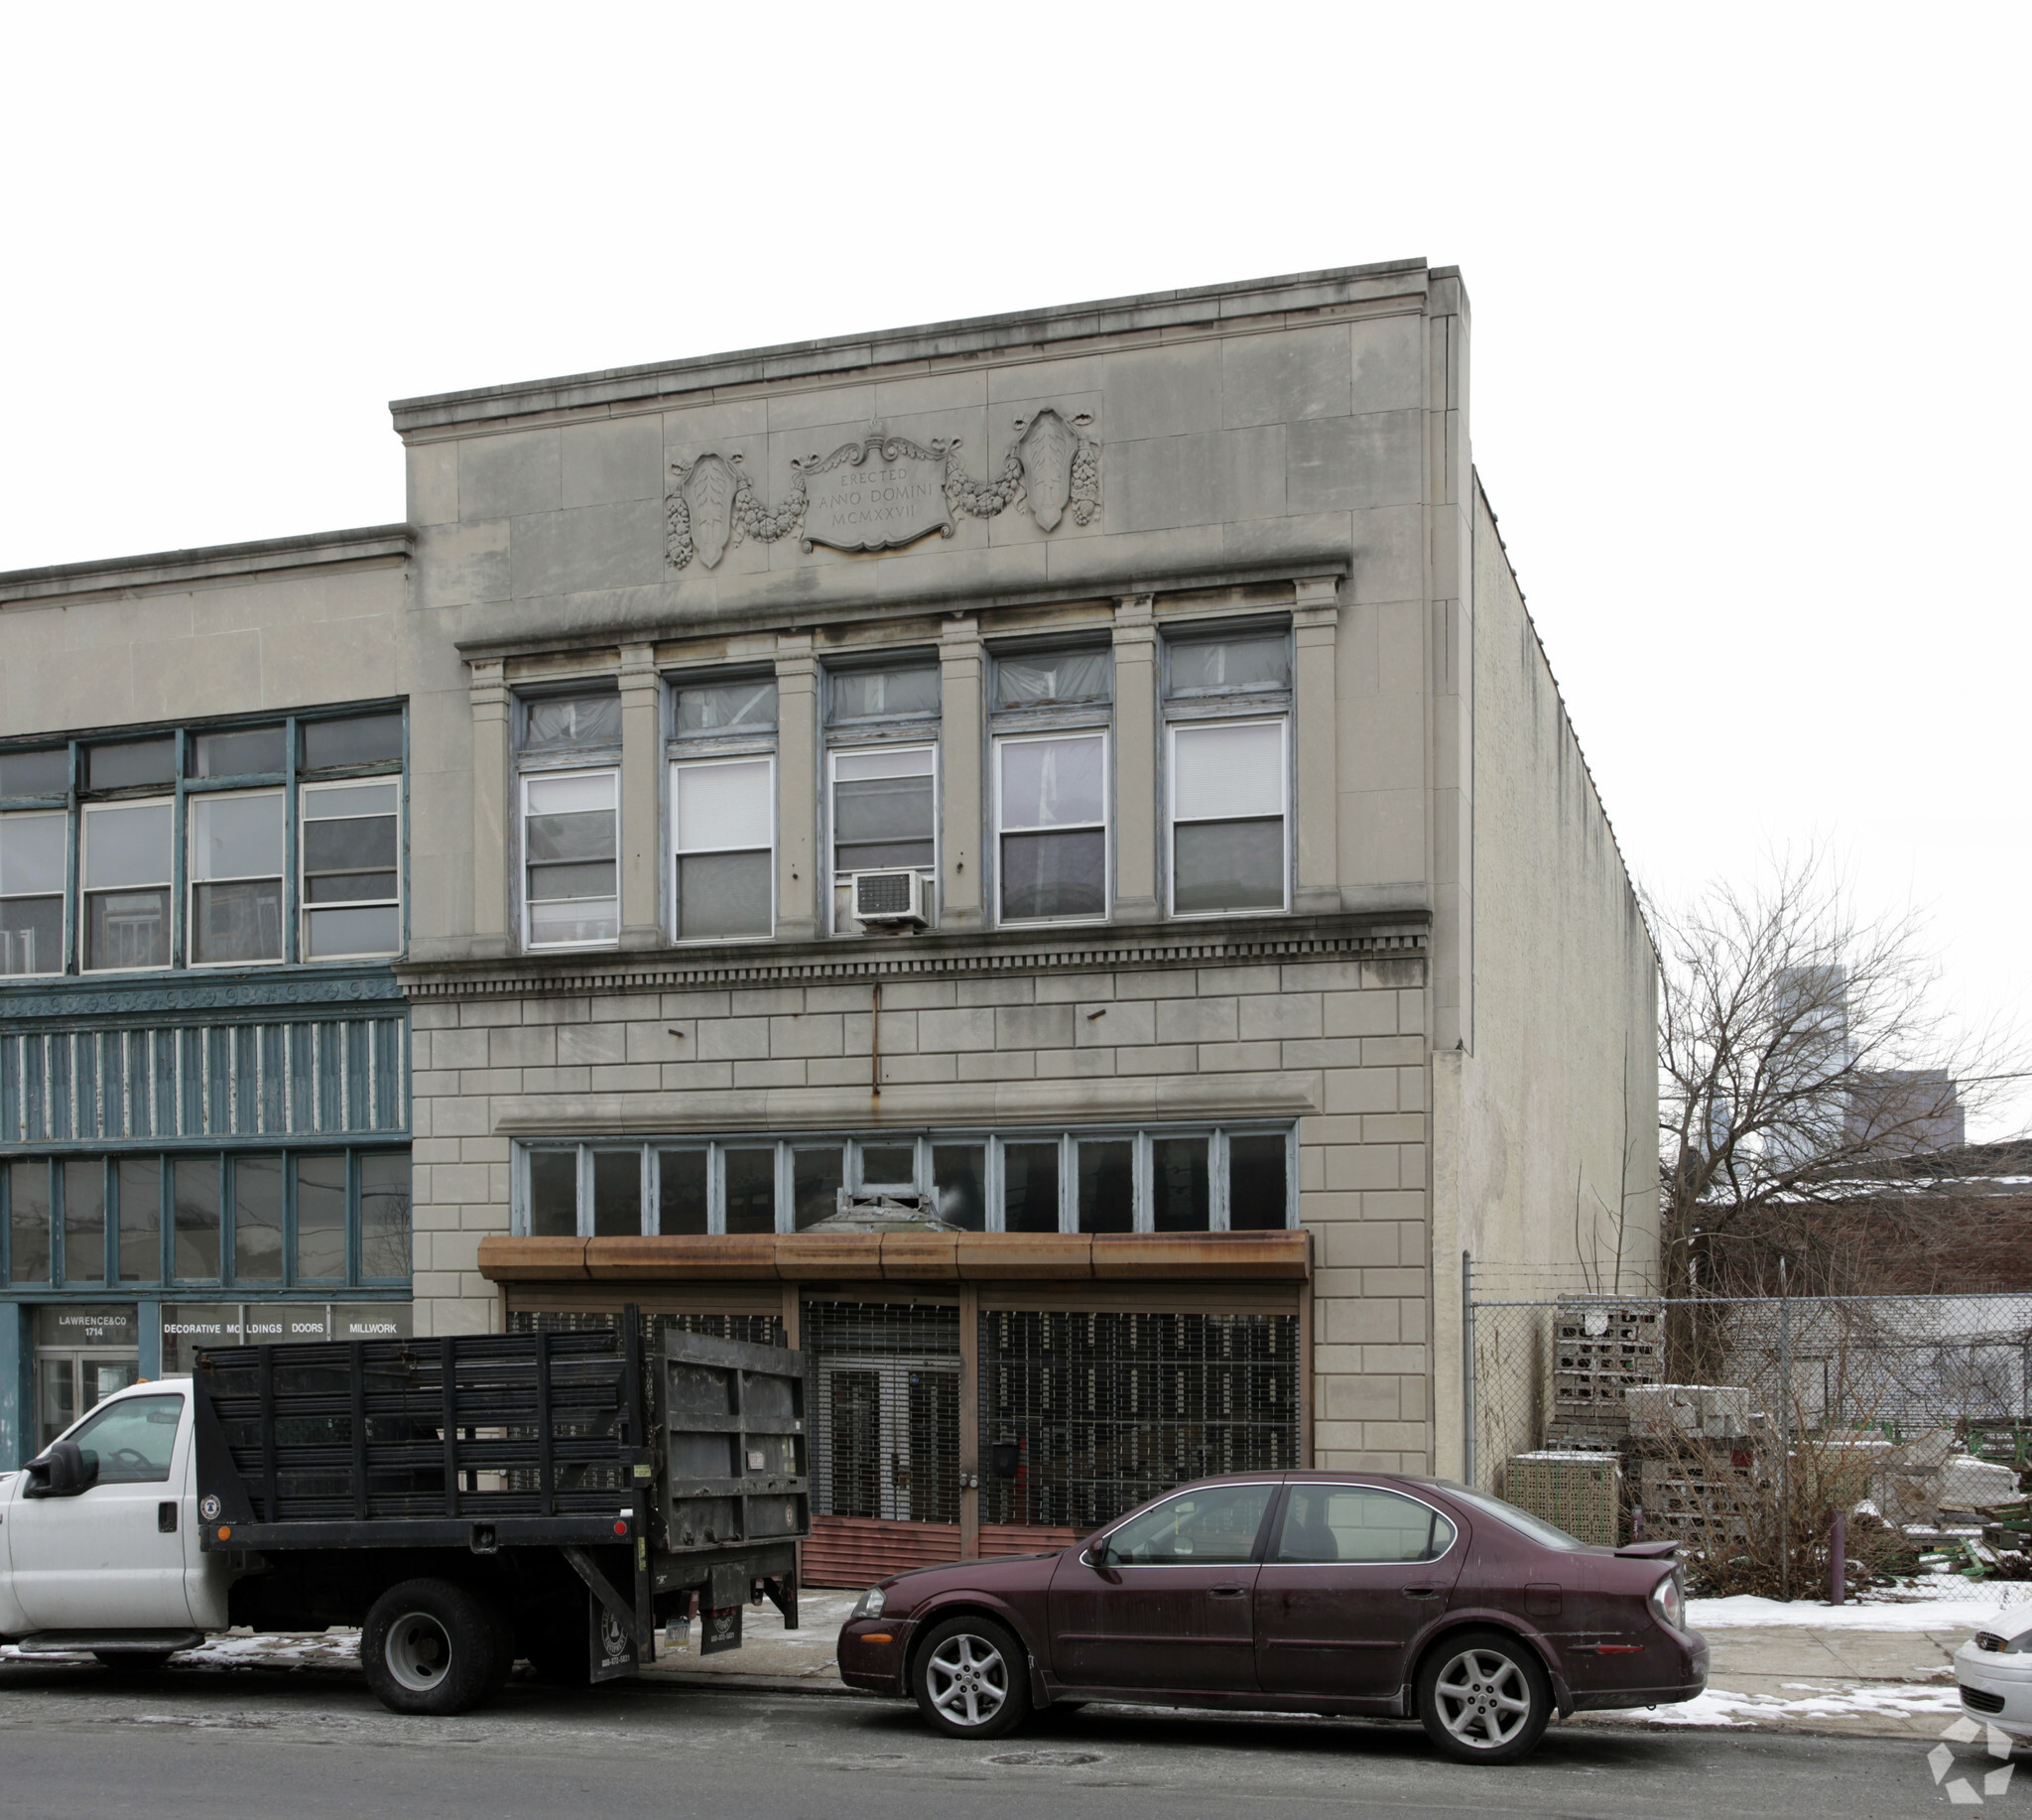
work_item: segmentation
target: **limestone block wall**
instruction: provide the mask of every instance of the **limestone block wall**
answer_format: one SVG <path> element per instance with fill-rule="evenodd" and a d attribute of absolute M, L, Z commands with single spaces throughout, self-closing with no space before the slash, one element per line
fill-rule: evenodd
<path fill-rule="evenodd" d="M 1425 1470 L 1430 1458 L 1427 987 L 1420 942 L 1398 957 L 1044 971 L 1002 976 L 887 980 L 882 987 L 879 1097 L 871 1096 L 871 984 L 798 983 L 639 989 L 649 970 L 579 989 L 547 991 L 540 970 L 521 975 L 516 990 L 412 979 L 416 1331 L 472 1331 L 498 1321 L 498 1297 L 476 1268 L 480 1238 L 510 1231 L 511 1155 L 514 1136 L 993 1126 L 1292 1116 L 1298 1121 L 1301 1221 L 1315 1233 L 1313 1437 L 1320 1464 Z"/>

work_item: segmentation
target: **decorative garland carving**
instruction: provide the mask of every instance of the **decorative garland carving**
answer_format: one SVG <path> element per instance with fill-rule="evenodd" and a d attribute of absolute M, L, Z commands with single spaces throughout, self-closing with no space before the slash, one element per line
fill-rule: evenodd
<path fill-rule="evenodd" d="M 767 544 L 804 530 L 814 481 L 848 463 L 858 466 L 875 457 L 885 464 L 907 461 L 940 465 L 948 517 L 907 521 L 897 537 L 864 536 L 851 542 L 829 533 L 817 539 L 850 551 L 899 548 L 933 532 L 952 536 L 952 516 L 991 519 L 1023 495 L 1040 530 L 1051 534 L 1069 513 L 1078 525 L 1090 525 L 1100 508 L 1099 444 L 1082 432 L 1092 419 L 1083 412 L 1069 419 L 1050 406 L 1030 418 L 1014 420 L 1019 436 L 993 480 L 976 480 L 959 463 L 960 439 L 934 439 L 929 448 L 874 427 L 862 441 L 842 445 L 826 455 L 792 459 L 791 493 L 775 508 L 760 500 L 742 466 L 742 455 L 706 452 L 691 462 L 671 461 L 667 503 L 667 561 L 682 570 L 696 558 L 704 569 L 716 568 L 727 547 L 748 539 Z M 816 539 L 804 535 L 801 545 L 809 553 Z"/>

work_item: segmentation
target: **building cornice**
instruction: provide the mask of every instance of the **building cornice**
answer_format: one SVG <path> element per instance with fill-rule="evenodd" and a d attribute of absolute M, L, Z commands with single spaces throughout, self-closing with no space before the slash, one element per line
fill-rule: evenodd
<path fill-rule="evenodd" d="M 1334 915 L 1144 924 L 1043 934 L 977 931 L 901 937 L 677 947 L 627 954 L 526 956 L 404 964 L 395 972 L 412 1002 L 834 984 L 1299 963 L 1323 961 L 1425 959 L 1432 916 L 1425 908 Z"/>
<path fill-rule="evenodd" d="M 400 1007 L 403 994 L 387 963 L 359 967 L 323 966 L 314 969 L 160 974 L 113 978 L 103 976 L 29 981 L 0 988 L 0 1025 L 16 1029 L 26 1026 L 58 1027 L 103 1019 L 146 1019 L 151 1022 L 256 1020 L 318 1014 L 344 1015 L 352 1007 Z"/>
<path fill-rule="evenodd" d="M 1332 269 L 781 344 L 657 363 L 392 401 L 390 408 L 397 433 L 417 439 L 486 426 L 515 429 L 545 419 L 701 403 L 738 388 L 835 383 L 840 375 L 909 366 L 924 371 L 1063 354 L 1089 343 L 1156 343 L 1327 313 L 1423 309 L 1433 280 L 1452 273 L 1417 259 Z"/>
<path fill-rule="evenodd" d="M 208 581 L 243 580 L 310 569 L 405 562 L 413 551 L 414 535 L 409 525 L 397 524 L 343 530 L 0 573 L 0 604 L 49 603 L 83 596 L 124 593 Z"/>

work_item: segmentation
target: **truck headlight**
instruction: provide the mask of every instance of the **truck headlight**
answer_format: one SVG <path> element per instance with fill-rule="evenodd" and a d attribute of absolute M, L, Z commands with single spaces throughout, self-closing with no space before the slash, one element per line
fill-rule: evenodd
<path fill-rule="evenodd" d="M 879 1585 L 867 1590 L 861 1597 L 850 1615 L 852 1620 L 880 1618 L 886 1605 L 886 1594 Z"/>
<path fill-rule="evenodd" d="M 1667 1576 L 1655 1585 L 1650 1596 L 1650 1604 L 1657 1617 L 1674 1630 L 1684 1629 L 1684 1598 L 1676 1572 Z"/>

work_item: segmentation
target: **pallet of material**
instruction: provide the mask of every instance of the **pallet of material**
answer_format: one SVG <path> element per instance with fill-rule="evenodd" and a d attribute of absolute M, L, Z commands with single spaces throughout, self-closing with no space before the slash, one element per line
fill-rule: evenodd
<path fill-rule="evenodd" d="M 1614 1547 L 1618 1540 L 1622 1475 L 1620 1459 L 1611 1453 L 1555 1448 L 1512 1456 L 1505 1465 L 1503 1497 L 1588 1543 Z"/>

